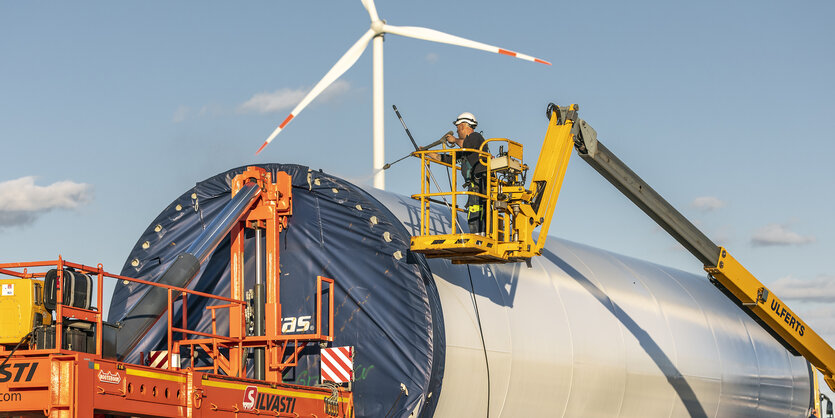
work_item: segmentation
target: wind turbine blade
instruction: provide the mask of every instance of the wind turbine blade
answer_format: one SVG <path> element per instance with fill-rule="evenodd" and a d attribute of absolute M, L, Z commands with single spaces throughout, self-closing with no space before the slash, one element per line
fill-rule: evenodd
<path fill-rule="evenodd" d="M 365 8 L 368 12 L 372 22 L 379 20 L 379 17 L 373 0 L 361 0 L 362 3 Z"/>
<path fill-rule="evenodd" d="M 384 32 L 413 38 L 482 50 L 484 51 L 506 55 L 522 59 L 528 61 L 551 65 L 550 62 L 531 56 L 494 46 L 452 35 L 443 32 L 421 27 L 401 26 L 383 25 Z"/>
<path fill-rule="evenodd" d="M 296 116 L 315 98 L 350 68 L 352 67 L 362 54 L 370 41 L 374 37 L 375 32 L 369 29 L 336 63 L 302 100 L 291 112 L 286 118 L 272 133 L 258 150 L 255 155 L 260 153 L 287 125 Z"/>

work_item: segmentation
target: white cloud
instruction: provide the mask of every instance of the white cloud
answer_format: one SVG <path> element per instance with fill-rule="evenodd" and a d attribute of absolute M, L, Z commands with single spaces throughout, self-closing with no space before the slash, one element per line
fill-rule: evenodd
<path fill-rule="evenodd" d="M 438 54 L 431 52 L 425 56 L 426 61 L 430 63 L 434 63 L 438 62 L 439 58 L 440 58 Z"/>
<path fill-rule="evenodd" d="M 806 302 L 835 302 L 835 276 L 831 275 L 820 275 L 813 279 L 801 279 L 790 276 L 784 277 L 777 280 L 768 286 L 779 298 L 786 300 L 796 300 Z"/>
<path fill-rule="evenodd" d="M 180 123 L 193 118 L 215 118 L 229 113 L 223 106 L 216 103 L 211 103 L 201 107 L 200 109 L 194 109 L 188 106 L 180 105 L 175 111 L 172 120 L 175 123 Z"/>
<path fill-rule="evenodd" d="M 726 226 L 722 226 L 724 227 L 714 228 L 709 235 L 711 238 L 717 245 L 726 246 L 732 242 L 734 235 L 733 230 Z"/>
<path fill-rule="evenodd" d="M 29 176 L 0 183 L 0 227 L 9 226 L 21 226 L 30 224 L 43 214 L 55 209 L 73 209 L 92 200 L 92 186 L 86 184 L 69 181 L 60 181 L 47 186 L 36 186 L 34 177 Z"/>
<path fill-rule="evenodd" d="M 835 343 L 835 323 L 832 319 L 835 315 L 835 307 L 828 303 L 821 303 L 799 304 L 795 303 L 793 307 L 791 303 L 788 303 L 788 307 L 795 311 L 799 318 L 824 339 L 831 344 Z"/>
<path fill-rule="evenodd" d="M 289 89 L 285 88 L 270 92 L 257 93 L 238 107 L 239 111 L 247 113 L 251 112 L 262 113 L 268 113 L 279 112 L 289 110 L 296 106 L 304 97 L 308 93 L 310 89 L 301 88 L 297 89 Z M 348 92 L 351 88 L 350 82 L 342 80 L 337 80 L 318 96 L 314 101 L 323 102 L 331 101 L 340 96 Z"/>
<path fill-rule="evenodd" d="M 719 209 L 725 206 L 727 204 L 718 198 L 713 196 L 704 196 L 702 197 L 697 197 L 691 204 L 691 206 L 703 212 L 707 212 Z"/>
<path fill-rule="evenodd" d="M 774 295 L 785 301 L 788 307 L 795 311 L 804 322 L 831 344 L 835 342 L 835 322 L 831 319 L 835 317 L 835 305 L 831 302 L 835 302 L 835 275 L 820 275 L 813 279 L 804 280 L 789 276 L 777 280 L 768 286 Z"/>
<path fill-rule="evenodd" d="M 752 245 L 757 246 L 778 246 L 801 245 L 811 243 L 816 241 L 815 236 L 803 236 L 788 229 L 787 225 L 774 224 L 770 224 L 761 228 L 755 232 L 751 239 Z"/>
<path fill-rule="evenodd" d="M 290 109 L 301 101 L 307 92 L 305 89 L 280 89 L 270 93 L 257 93 L 248 100 L 239 106 L 239 110 L 243 112 L 254 112 L 263 113 L 276 112 Z"/>
<path fill-rule="evenodd" d="M 223 106 L 213 103 L 202 106 L 198 114 L 201 117 L 215 117 L 223 115 L 225 112 Z"/>
<path fill-rule="evenodd" d="M 190 109 L 188 106 L 180 105 L 175 111 L 172 120 L 175 123 L 179 123 L 185 121 L 188 117 L 190 113 Z"/>
<path fill-rule="evenodd" d="M 815 331 L 823 336 L 829 342 L 835 341 L 835 321 L 831 321 L 835 314 L 835 307 L 826 305 L 817 307 L 801 312 L 797 312 L 801 315 L 801 319 L 805 320 Z"/>

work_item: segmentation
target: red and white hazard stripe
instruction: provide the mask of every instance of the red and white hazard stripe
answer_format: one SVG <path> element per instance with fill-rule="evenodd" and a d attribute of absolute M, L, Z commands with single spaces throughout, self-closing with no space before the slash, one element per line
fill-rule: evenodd
<path fill-rule="evenodd" d="M 327 380 L 339 383 L 344 383 L 353 381 L 353 347 L 348 346 L 344 347 L 323 348 L 321 351 L 321 381 Z"/>
<path fill-rule="evenodd" d="M 150 351 L 148 355 L 148 366 L 156 368 L 169 369 L 168 360 L 168 354 L 167 350 L 161 350 L 159 351 Z"/>

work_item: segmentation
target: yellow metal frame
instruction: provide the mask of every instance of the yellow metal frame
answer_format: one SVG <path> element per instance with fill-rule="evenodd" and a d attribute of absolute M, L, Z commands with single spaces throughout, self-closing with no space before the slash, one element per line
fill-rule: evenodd
<path fill-rule="evenodd" d="M 803 321 L 781 300 L 772 293 L 758 280 L 722 247 L 720 247 L 720 258 L 716 266 L 706 266 L 705 270 L 731 293 L 784 341 L 805 358 L 823 374 L 824 380 L 831 389 L 835 391 L 835 350 Z"/>
<path fill-rule="evenodd" d="M 446 148 L 438 151 L 418 151 L 413 154 L 421 158 L 421 193 L 411 196 L 420 202 L 421 213 L 420 220 L 420 235 L 411 238 L 411 250 L 425 254 L 429 258 L 451 258 L 453 263 L 475 263 L 506 262 L 499 247 L 496 235 L 495 222 L 490 221 L 494 216 L 492 201 L 494 182 L 488 180 L 486 193 L 478 193 L 464 190 L 458 191 L 458 173 L 461 168 L 454 163 L 448 163 L 428 157 L 430 153 L 450 155 L 452 161 L 456 161 L 460 152 L 473 152 L 479 155 L 479 158 L 488 161 L 486 176 L 492 178 L 489 162 L 492 157 L 489 153 L 474 149 L 458 149 Z M 485 208 L 489 232 L 484 236 L 464 232 L 459 223 L 457 213 L 466 211 L 458 206 L 459 196 L 466 198 L 472 195 L 485 199 Z M 433 234 L 430 221 L 432 202 L 440 203 L 439 198 L 444 200 L 448 196 L 452 202 L 446 202 L 450 211 L 450 230 L 461 232 L 450 234 Z M 451 192 L 431 191 L 431 178 L 430 163 L 451 169 Z"/>
<path fill-rule="evenodd" d="M 568 115 L 562 115 L 565 120 L 560 122 L 560 115 L 552 111 L 550 118 L 549 125 L 531 183 L 531 190 L 534 195 L 542 189 L 542 199 L 535 216 L 538 223 L 542 225 L 538 239 L 534 247 L 538 256 L 544 245 L 561 188 L 574 145 L 574 119 L 570 119 Z M 578 108 L 575 103 L 562 110 L 575 113 Z"/>
<path fill-rule="evenodd" d="M 574 143 L 574 116 L 578 107 L 572 106 L 551 111 L 550 122 L 529 190 L 524 184 L 528 168 L 523 162 L 523 144 L 504 138 L 487 139 L 479 149 L 451 149 L 415 151 L 414 155 L 421 159 L 421 192 L 411 197 L 420 201 L 420 234 L 411 238 L 411 249 L 430 258 L 447 258 L 456 264 L 502 263 L 523 261 L 540 254 L 544 245 Z M 474 152 L 487 169 L 487 189 L 483 194 L 457 190 L 459 166 L 454 163 L 461 152 Z M 465 233 L 458 222 L 458 212 L 465 212 L 458 204 L 458 198 L 474 195 L 484 199 L 488 231 L 484 235 Z M 431 228 L 431 203 L 441 203 L 438 198 L 445 200 L 448 195 L 452 201 L 445 203 L 450 211 L 450 234 L 439 234 Z M 431 191 L 431 164 L 451 169 L 451 192 Z M 497 159 L 483 150 L 486 145 L 495 142 L 505 143 L 508 151 Z M 436 153 L 450 156 L 452 163 L 446 163 L 428 156 Z M 540 228 L 538 240 L 532 239 L 535 228 Z"/>

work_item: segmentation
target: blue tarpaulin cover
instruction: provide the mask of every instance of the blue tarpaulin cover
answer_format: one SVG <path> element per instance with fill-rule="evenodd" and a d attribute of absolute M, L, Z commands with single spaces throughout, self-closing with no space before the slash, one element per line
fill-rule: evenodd
<path fill-rule="evenodd" d="M 422 416 L 431 416 L 441 388 L 444 356 L 444 330 L 437 290 L 425 258 L 408 254 L 410 235 L 389 210 L 364 190 L 344 180 L 303 166 L 284 164 L 259 165 L 272 172 L 283 171 L 291 175 L 293 187 L 293 214 L 280 240 L 281 296 L 283 325 L 288 333 L 304 333 L 300 317 L 311 316 L 315 325 L 315 278 L 319 275 L 336 280 L 334 346 L 355 346 L 355 412 L 357 417 L 407 416 L 417 408 Z M 121 274 L 155 282 L 178 254 L 187 248 L 231 197 L 231 179 L 246 168 L 239 167 L 200 182 L 171 203 L 146 229 L 127 258 Z M 228 236 L 214 252 L 196 278 L 187 286 L 191 289 L 227 297 L 230 293 L 229 267 L 230 241 Z M 122 320 L 147 289 L 134 283 L 118 282 L 112 299 L 109 317 L 111 323 Z M 306 350 L 294 372 L 285 374 L 284 382 L 311 385 L 319 383 L 318 345 Z M 164 316 L 131 353 L 120 353 L 127 361 L 139 363 L 140 352 L 166 349 Z M 193 330 L 211 332 L 210 315 L 204 306 L 221 303 L 191 296 L 188 300 L 188 327 Z M 246 288 L 254 286 L 254 233 L 247 235 Z M 174 322 L 181 323 L 181 307 L 177 301 L 174 311 Z M 217 330 L 228 330 L 224 316 Z M 401 395 L 401 382 L 409 391 Z"/>

